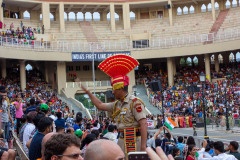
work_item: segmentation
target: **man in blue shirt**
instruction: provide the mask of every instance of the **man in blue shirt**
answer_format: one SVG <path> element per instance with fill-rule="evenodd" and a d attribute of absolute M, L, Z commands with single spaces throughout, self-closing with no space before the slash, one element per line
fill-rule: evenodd
<path fill-rule="evenodd" d="M 36 107 L 37 107 L 35 104 L 35 99 L 31 98 L 33 99 L 30 99 L 30 107 L 27 108 L 25 112 L 25 114 L 27 114 L 32 111 L 36 111 Z"/>
<path fill-rule="evenodd" d="M 185 145 L 184 143 L 183 145 L 183 138 L 184 137 L 180 136 L 179 135 L 178 140 L 177 148 L 180 149 L 181 152 L 180 157 L 184 158 L 183 155 L 183 153 L 182 152 Z"/>
<path fill-rule="evenodd" d="M 42 157 L 41 152 L 41 147 L 42 141 L 45 135 L 51 132 L 52 132 L 53 128 L 53 120 L 49 117 L 44 117 L 42 118 L 41 118 L 38 124 L 38 132 L 33 138 L 30 145 L 29 150 L 29 158 L 30 160 L 34 160 L 38 159 Z"/>

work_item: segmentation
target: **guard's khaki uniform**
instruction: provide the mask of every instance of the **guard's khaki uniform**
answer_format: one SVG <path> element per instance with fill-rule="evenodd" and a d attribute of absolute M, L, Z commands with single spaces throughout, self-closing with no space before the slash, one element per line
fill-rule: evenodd
<path fill-rule="evenodd" d="M 141 100 L 132 95 L 128 95 L 123 101 L 118 101 L 111 103 L 107 103 L 107 108 L 112 114 L 113 121 L 115 121 L 117 125 L 117 127 L 120 133 L 120 138 L 119 136 L 118 144 L 121 148 L 127 157 L 127 153 L 133 151 L 140 151 L 141 147 L 141 136 L 140 131 L 141 133 L 140 127 L 139 120 L 146 118 L 146 112 L 144 104 L 145 103 Z"/>

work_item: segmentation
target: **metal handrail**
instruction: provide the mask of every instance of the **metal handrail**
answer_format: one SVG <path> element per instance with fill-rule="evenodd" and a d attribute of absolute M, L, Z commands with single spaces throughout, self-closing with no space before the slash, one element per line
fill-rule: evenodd
<path fill-rule="evenodd" d="M 228 29 L 222 31 L 218 31 L 217 33 L 199 34 L 191 34 L 175 36 L 165 37 L 154 37 L 154 34 L 151 39 L 145 44 L 146 40 L 140 40 L 140 43 L 134 43 L 130 40 L 124 41 L 107 41 L 91 42 L 93 45 L 95 50 L 100 51 L 112 51 L 131 50 L 129 51 L 138 50 L 149 50 L 153 49 L 172 48 L 201 45 L 205 43 L 209 43 L 222 42 L 232 40 L 236 40 L 240 39 L 240 33 L 239 35 L 240 28 Z M 23 39 L 4 37 L 0 37 L 0 46 L 3 46 L 7 48 L 17 48 L 25 50 L 41 51 L 62 52 L 90 52 L 90 43 L 85 41 L 69 42 L 71 41 L 45 41 L 35 40 Z"/>

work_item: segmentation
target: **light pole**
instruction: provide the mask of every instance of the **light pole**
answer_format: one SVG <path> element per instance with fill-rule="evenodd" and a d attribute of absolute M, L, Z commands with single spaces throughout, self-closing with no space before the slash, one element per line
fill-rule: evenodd
<path fill-rule="evenodd" d="M 205 98 L 204 100 L 205 96 L 204 89 L 204 85 L 206 78 L 205 74 L 202 72 L 200 75 L 200 81 L 202 84 L 202 94 L 203 104 L 203 108 L 204 122 L 204 134 L 205 140 L 207 138 L 207 134 L 206 121 L 206 113 L 205 102 Z"/>
<path fill-rule="evenodd" d="M 164 99 L 163 90 L 163 86 L 161 86 L 161 95 L 162 99 L 161 97 L 162 101 L 162 108 L 163 122 L 163 126 L 165 122 L 164 111 Z M 164 132 L 165 134 L 165 129 Z"/>
<path fill-rule="evenodd" d="M 95 56 L 94 52 L 93 43 L 91 43 L 90 46 L 90 50 L 92 53 L 92 68 L 93 78 L 94 92 L 94 97 L 96 92 L 95 89 L 95 65 L 94 60 L 95 62 Z M 95 119 L 97 116 L 97 110 L 95 105 L 94 107 L 95 115 Z"/>
<path fill-rule="evenodd" d="M 226 130 L 229 131 L 230 130 L 229 125 L 229 121 L 228 116 L 229 112 L 227 102 L 227 92 L 226 94 L 227 83 L 225 80 L 223 83 L 223 86 L 225 90 L 225 100 L 226 114 Z"/>

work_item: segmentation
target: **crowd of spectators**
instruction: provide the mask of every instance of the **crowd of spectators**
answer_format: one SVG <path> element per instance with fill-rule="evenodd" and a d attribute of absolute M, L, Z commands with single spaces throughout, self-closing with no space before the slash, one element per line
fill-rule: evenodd
<path fill-rule="evenodd" d="M 124 159 L 126 156 L 117 144 L 119 136 L 116 124 L 112 122 L 110 118 L 96 119 L 91 120 L 83 117 L 81 112 L 76 113 L 65 103 L 61 101 L 53 90 L 48 89 L 47 84 L 40 81 L 34 73 L 26 75 L 32 77 L 27 80 L 27 86 L 25 90 L 20 89 L 18 78 L 10 77 L 0 80 L 1 131 L 0 148 L 0 153 L 1 159 L 15 159 L 16 155 L 13 144 L 13 134 L 16 134 L 22 144 L 24 150 L 30 160 L 43 159 L 49 160 L 52 159 L 62 159 L 66 158 L 73 159 L 97 160 Z M 238 151 L 239 145 L 236 141 L 232 141 L 228 144 L 218 141 L 214 142 L 210 141 L 203 141 L 202 147 L 197 148 L 194 137 L 181 137 L 183 136 L 174 137 L 166 126 L 165 127 L 160 120 L 159 130 L 152 136 L 149 134 L 147 144 L 147 153 L 150 158 L 154 160 L 166 159 L 168 154 L 169 159 L 174 159 L 179 160 L 184 159 L 188 160 L 203 159 L 233 160 L 240 159 L 240 155 Z M 187 94 L 180 87 L 184 88 L 184 85 L 188 84 L 188 76 L 183 76 L 184 80 L 175 87 L 165 88 L 164 95 L 165 107 L 166 113 L 173 112 L 173 119 L 180 115 L 189 115 L 193 113 L 201 114 L 201 93 Z M 212 98 L 214 101 L 209 101 L 208 110 L 214 110 L 221 109 L 222 98 L 217 96 L 224 94 L 224 89 L 222 89 L 222 81 L 215 85 L 210 83 L 206 84 L 205 93 L 209 100 Z M 229 96 L 228 102 L 232 107 L 236 106 L 239 101 L 239 95 L 234 92 L 239 91 L 239 87 L 238 83 L 239 79 L 238 73 L 233 70 L 230 73 L 230 78 L 227 78 L 228 83 L 227 92 Z M 193 70 L 188 71 L 184 70 L 178 74 L 185 72 L 183 75 L 195 75 L 191 73 L 199 74 L 201 71 Z M 159 117 L 152 115 L 148 115 L 148 119 L 156 119 Z M 178 83 L 179 76 L 174 80 Z M 238 108 L 232 112 L 238 113 Z M 167 133 L 161 134 L 164 129 Z M 149 83 L 149 77 L 145 81 Z M 196 84 L 200 84 L 197 79 Z M 192 124 L 188 124 L 190 128 Z M 152 96 L 158 96 L 157 94 Z M 179 102 L 183 102 L 183 105 Z M 222 109 L 224 113 L 224 107 Z"/>
<path fill-rule="evenodd" d="M 231 63 L 227 65 L 222 66 L 219 72 L 211 72 L 211 79 L 218 79 L 211 83 L 207 80 L 204 84 L 204 93 L 203 91 L 202 84 L 199 79 L 199 74 L 205 71 L 197 68 L 189 68 L 191 69 L 184 68 L 179 70 L 174 77 L 174 86 L 167 86 L 167 74 L 163 72 L 155 73 L 149 70 L 145 71 L 145 74 L 141 74 L 141 80 L 145 85 L 148 97 L 150 102 L 153 106 L 158 107 L 162 112 L 162 96 L 163 98 L 164 111 L 167 116 L 171 116 L 175 121 L 179 127 L 187 127 L 191 126 L 191 119 L 193 115 L 199 118 L 197 120 L 201 120 L 203 116 L 203 102 L 205 103 L 207 112 L 207 116 L 217 123 L 224 127 L 225 121 L 226 108 L 228 107 L 230 111 L 229 116 L 230 125 L 232 126 L 240 124 L 237 120 L 239 119 L 240 105 L 240 63 Z M 153 92 L 149 84 L 154 81 L 159 81 L 160 80 L 163 87 L 163 91 Z M 195 86 L 199 88 L 198 92 L 193 92 L 188 90 L 190 86 Z M 152 119 L 157 120 L 163 118 L 160 116 L 151 116 Z M 224 87 L 224 83 L 226 83 L 226 88 Z"/>

